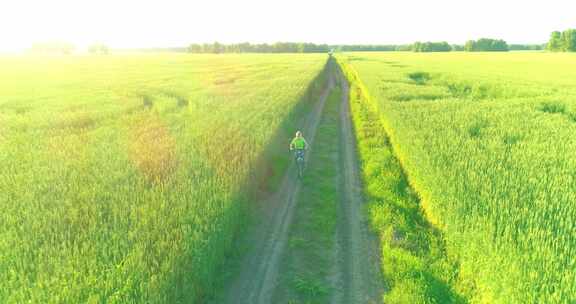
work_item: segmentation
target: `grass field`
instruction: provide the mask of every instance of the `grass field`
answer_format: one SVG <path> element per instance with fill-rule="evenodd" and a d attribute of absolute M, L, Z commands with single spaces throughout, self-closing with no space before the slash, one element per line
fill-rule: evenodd
<path fill-rule="evenodd" d="M 278 187 L 291 158 L 285 146 L 313 110 L 321 92 L 329 93 L 292 222 L 286 231 L 287 249 L 283 252 L 276 298 L 311 303 L 337 301 L 363 290 L 359 259 L 367 259 L 374 250 L 354 251 L 348 248 L 367 235 L 363 229 L 347 238 L 340 235 L 363 219 L 348 215 L 351 202 L 366 202 L 365 217 L 379 237 L 386 303 L 575 303 L 576 299 L 576 55 L 538 52 L 482 53 L 389 53 L 343 53 L 336 56 L 350 84 L 349 96 L 363 189 L 357 193 L 349 161 L 353 144 L 346 111 L 339 103 L 347 85 L 327 91 L 326 55 L 236 55 L 136 54 L 97 56 L 34 57 L 30 56 L 0 57 L 0 303 L 205 303 L 224 286 L 235 270 L 224 267 L 239 255 L 235 237 L 255 226 L 251 201 L 265 201 Z M 290 198 L 293 183 L 278 200 Z"/>
<path fill-rule="evenodd" d="M 287 142 L 301 112 L 307 110 L 307 102 L 318 89 L 315 84 L 325 64 L 325 55 L 120 55 L 96 57 L 0 57 L 0 291 L 0 303 L 191 303 L 208 296 L 218 279 L 217 269 L 229 251 L 234 234 L 245 222 L 242 203 L 250 198 L 251 184 L 258 184 L 260 188 L 272 187 L 288 161 L 289 154 L 276 153 L 274 142 Z"/>
<path fill-rule="evenodd" d="M 385 278 L 386 291 L 383 295 L 384 302 L 389 304 L 414 303 L 462 303 L 463 299 L 453 290 L 454 280 L 457 270 L 453 262 L 447 259 L 441 234 L 427 220 L 419 207 L 419 201 L 415 192 L 409 187 L 407 179 L 398 160 L 395 156 L 388 136 L 379 118 L 378 105 L 362 92 L 361 84 L 349 68 L 344 65 L 346 75 L 350 82 L 350 100 L 364 184 L 364 195 L 371 226 L 379 237 L 381 249 L 380 254 L 382 272 Z"/>
<path fill-rule="evenodd" d="M 512 52 L 508 53 L 458 53 L 416 54 L 412 53 L 346 54 L 340 57 L 347 71 L 357 79 L 357 85 L 364 99 L 375 105 L 383 130 L 375 131 L 376 135 L 386 133 L 411 185 L 418 194 L 426 219 L 439 229 L 443 236 L 449 260 L 455 261 L 457 276 L 448 281 L 472 303 L 571 303 L 576 301 L 576 160 L 576 56 L 569 54 Z M 365 177 L 365 183 L 380 190 L 389 186 L 389 179 L 377 173 Z M 375 211 L 372 215 L 373 220 L 388 214 Z M 398 292 L 411 292 L 409 287 L 398 285 Z M 364 147 L 376 153 L 380 145 Z M 388 261 L 383 260 L 383 268 L 395 266 Z"/>

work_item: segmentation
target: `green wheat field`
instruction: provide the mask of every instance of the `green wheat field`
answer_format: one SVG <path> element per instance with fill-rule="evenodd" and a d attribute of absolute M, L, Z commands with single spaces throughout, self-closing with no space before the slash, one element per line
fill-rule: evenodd
<path fill-rule="evenodd" d="M 189 302 L 211 293 L 218 274 L 216 270 L 230 250 L 233 236 L 245 221 L 239 203 L 248 196 L 246 184 L 256 169 L 256 163 L 269 143 L 279 134 L 289 135 L 281 132 L 287 123 L 295 122 L 311 83 L 322 72 L 326 55 L 209 55 L 163 54 L 40 58 L 18 57 L 0 59 L 0 274 L 0 303 L 166 303 Z M 274 158 L 274 165 L 279 171 L 287 164 L 289 155 Z"/>
<path fill-rule="evenodd" d="M 444 235 L 446 255 L 453 265 L 441 258 L 433 241 L 422 241 L 421 235 L 411 235 L 419 219 L 410 218 L 396 224 L 394 233 L 408 233 L 406 244 L 390 245 L 391 231 L 385 229 L 387 223 L 398 221 L 397 210 L 410 210 L 410 205 L 402 201 L 411 196 L 400 189 L 384 197 L 389 201 L 375 204 L 371 217 L 382 238 L 383 273 L 392 272 L 384 265 L 401 264 L 404 272 L 389 274 L 397 277 L 397 291 L 393 284 L 388 303 L 424 302 L 429 303 L 459 302 L 454 294 L 461 294 L 472 303 L 574 303 L 576 297 L 576 55 L 535 52 L 511 52 L 507 53 L 383 53 L 377 54 L 355 53 L 344 55 L 339 59 L 356 88 L 351 94 L 351 100 L 363 99 L 382 125 L 384 130 L 370 132 L 371 140 L 386 133 L 396 155 L 420 201 L 425 218 Z M 406 181 L 364 167 L 369 196 L 380 197 L 384 189 L 406 188 Z M 378 145 L 363 147 L 364 140 L 359 136 L 361 149 L 368 159 L 380 158 L 374 166 L 381 165 L 384 158 Z M 428 251 L 425 255 L 413 246 Z M 404 206 L 398 209 L 383 206 Z M 423 297 L 410 298 L 412 293 Z M 360 116 L 360 122 L 369 120 Z"/>
<path fill-rule="evenodd" d="M 0 303 L 202 303 L 219 291 L 229 258 L 235 254 L 234 241 L 249 223 L 247 207 L 262 188 L 274 189 L 291 161 L 285 145 L 313 105 L 325 79 L 327 54 L 112 54 L 104 56 L 0 56 Z M 401 52 L 336 54 L 337 62 L 351 84 L 350 97 L 368 220 L 380 240 L 382 271 L 386 285 L 383 303 L 576 303 L 576 53 L 525 52 L 495 53 L 417 53 Z M 315 197 L 337 197 L 329 186 Z"/>

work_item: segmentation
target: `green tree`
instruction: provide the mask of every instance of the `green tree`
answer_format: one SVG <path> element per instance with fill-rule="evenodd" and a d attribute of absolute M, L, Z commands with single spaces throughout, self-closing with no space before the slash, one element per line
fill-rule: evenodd
<path fill-rule="evenodd" d="M 475 51 L 476 47 L 476 41 L 472 40 L 470 40 L 465 43 L 464 50 L 469 52 L 474 51 Z"/>
<path fill-rule="evenodd" d="M 499 39 L 481 38 L 476 41 L 472 40 L 467 41 L 465 48 L 466 51 L 473 52 L 477 51 L 480 52 L 505 51 L 509 50 L 507 43 L 503 40 Z"/>
<path fill-rule="evenodd" d="M 452 47 L 446 42 L 415 42 L 412 46 L 412 51 L 417 52 L 448 52 L 452 50 Z"/>
<path fill-rule="evenodd" d="M 572 52 L 576 51 L 576 29 L 568 29 L 562 33 L 563 46 L 563 50 L 565 51 Z"/>
<path fill-rule="evenodd" d="M 192 44 L 188 46 L 187 51 L 193 53 L 201 53 L 203 52 L 203 48 L 201 44 Z"/>
<path fill-rule="evenodd" d="M 109 49 L 107 45 L 100 43 L 99 43 L 91 45 L 88 49 L 89 53 L 95 54 L 98 55 L 105 55 L 109 53 Z"/>
<path fill-rule="evenodd" d="M 463 51 L 465 50 L 464 45 L 453 44 L 452 46 L 451 44 L 452 50 L 453 51 Z"/>
<path fill-rule="evenodd" d="M 547 49 L 551 51 L 562 51 L 563 42 L 562 39 L 562 33 L 559 31 L 555 31 L 551 33 L 550 39 L 547 46 Z"/>
<path fill-rule="evenodd" d="M 72 44 L 62 41 L 47 41 L 33 44 L 31 51 L 35 53 L 48 54 L 59 54 L 68 55 L 73 52 L 75 48 Z"/>
<path fill-rule="evenodd" d="M 214 53 L 219 54 L 224 52 L 224 46 L 218 42 L 214 42 L 212 46 L 212 51 L 210 52 Z"/>
<path fill-rule="evenodd" d="M 536 44 L 513 44 L 509 45 L 509 50 L 515 50 L 513 51 L 524 50 L 542 50 L 546 48 L 546 45 Z"/>

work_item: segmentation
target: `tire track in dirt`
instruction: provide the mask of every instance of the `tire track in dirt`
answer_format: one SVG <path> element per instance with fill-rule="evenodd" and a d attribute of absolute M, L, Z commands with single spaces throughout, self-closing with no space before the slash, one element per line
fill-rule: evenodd
<path fill-rule="evenodd" d="M 381 303 L 382 287 L 379 259 L 379 248 L 377 238 L 369 229 L 364 210 L 361 181 L 358 168 L 358 158 L 350 111 L 349 96 L 349 85 L 339 70 L 336 77 L 342 88 L 342 96 L 340 113 L 341 155 L 341 167 L 340 182 L 343 193 L 341 195 L 337 234 L 337 246 L 336 256 L 338 263 L 335 275 L 335 282 L 334 291 L 331 304 L 357 304 Z"/>
<path fill-rule="evenodd" d="M 270 211 L 269 218 L 262 223 L 251 239 L 256 245 L 246 255 L 241 267 L 239 275 L 235 278 L 224 296 L 223 303 L 238 304 L 267 304 L 271 303 L 272 296 L 278 282 L 278 276 L 279 262 L 287 242 L 288 232 L 302 182 L 296 179 L 296 169 L 293 162 L 285 174 L 278 189 L 265 203 Z M 331 63 L 327 72 L 328 78 L 326 87 L 322 93 L 314 109 L 307 119 L 303 130 L 311 147 L 315 137 L 315 132 L 320 121 L 325 102 L 334 84 L 335 63 Z"/>

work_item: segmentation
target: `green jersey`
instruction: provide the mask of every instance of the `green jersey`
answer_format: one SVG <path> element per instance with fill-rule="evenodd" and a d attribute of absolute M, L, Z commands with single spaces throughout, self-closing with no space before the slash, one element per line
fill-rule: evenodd
<path fill-rule="evenodd" d="M 307 144 L 306 140 L 302 137 L 295 137 L 292 141 L 290 145 L 291 150 L 292 149 L 303 150 L 307 148 Z"/>

